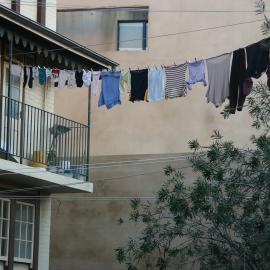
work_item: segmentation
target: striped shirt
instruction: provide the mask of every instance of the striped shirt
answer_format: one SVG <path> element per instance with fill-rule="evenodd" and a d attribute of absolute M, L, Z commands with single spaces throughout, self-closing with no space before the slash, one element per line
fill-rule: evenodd
<path fill-rule="evenodd" d="M 185 64 L 169 66 L 165 67 L 166 80 L 165 91 L 165 98 L 167 99 L 171 99 L 179 97 L 186 96 L 186 86 L 185 77 L 187 66 L 186 62 Z"/>

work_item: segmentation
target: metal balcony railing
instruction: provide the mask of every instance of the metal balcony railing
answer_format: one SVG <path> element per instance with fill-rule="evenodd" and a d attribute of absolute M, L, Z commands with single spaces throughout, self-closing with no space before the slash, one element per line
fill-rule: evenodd
<path fill-rule="evenodd" d="M 28 162 L 31 166 L 44 167 L 53 172 L 82 180 L 87 180 L 87 165 L 88 143 L 87 139 L 88 133 L 88 126 L 65 118 L 43 110 L 23 103 L 5 96 L 1 96 L 2 101 L 0 130 L 0 151 L 2 154 L 2 158 L 4 158 L 22 163 Z"/>

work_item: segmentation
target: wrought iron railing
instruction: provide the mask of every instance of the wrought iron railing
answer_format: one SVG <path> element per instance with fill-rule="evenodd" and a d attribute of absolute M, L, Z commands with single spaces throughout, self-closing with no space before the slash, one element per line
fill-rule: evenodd
<path fill-rule="evenodd" d="M 87 176 L 87 151 L 88 143 L 87 139 L 88 133 L 88 126 L 65 118 L 7 97 L 1 96 L 2 102 L 0 130 L 0 150 L 6 159 L 13 159 L 21 163 L 30 162 L 32 166 L 42 166 L 53 172 L 82 180 L 86 180 Z"/>

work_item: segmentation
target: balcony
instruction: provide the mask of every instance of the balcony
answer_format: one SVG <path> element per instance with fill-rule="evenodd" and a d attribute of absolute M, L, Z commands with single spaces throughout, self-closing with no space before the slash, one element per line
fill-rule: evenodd
<path fill-rule="evenodd" d="M 1 95 L 1 101 L 2 107 L 0 111 L 1 122 L 0 127 L 0 158 L 35 167 L 46 168 L 48 171 L 62 175 L 80 180 L 87 181 L 88 168 L 86 164 L 88 163 L 88 126 L 65 118 L 43 110 Z"/>

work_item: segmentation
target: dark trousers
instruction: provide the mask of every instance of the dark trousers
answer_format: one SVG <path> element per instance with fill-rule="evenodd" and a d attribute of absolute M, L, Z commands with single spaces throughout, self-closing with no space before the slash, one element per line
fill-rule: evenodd
<path fill-rule="evenodd" d="M 237 108 L 238 111 L 242 111 L 242 110 L 245 100 L 246 97 L 243 92 L 243 84 L 245 79 L 246 73 L 246 65 L 245 50 L 243 49 L 239 49 L 233 52 L 233 57 L 231 70 L 230 85 L 230 94 L 229 98 L 230 102 L 230 112 L 234 114 Z"/>

